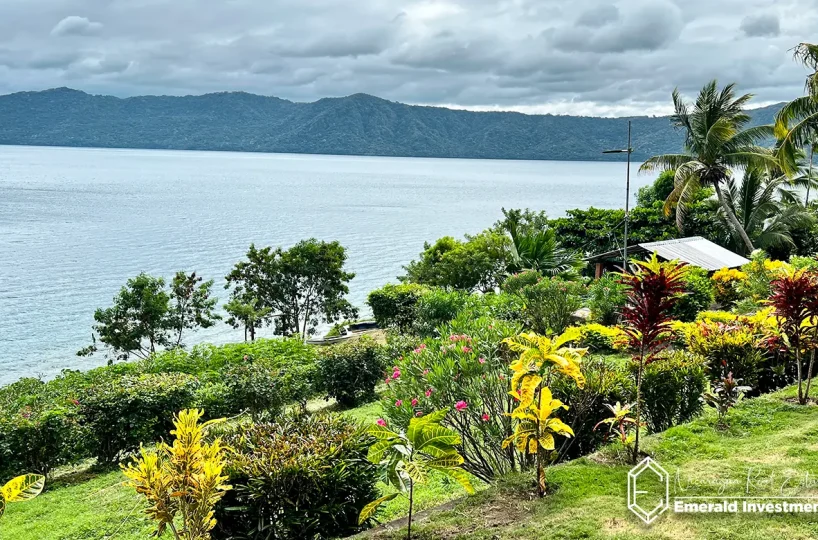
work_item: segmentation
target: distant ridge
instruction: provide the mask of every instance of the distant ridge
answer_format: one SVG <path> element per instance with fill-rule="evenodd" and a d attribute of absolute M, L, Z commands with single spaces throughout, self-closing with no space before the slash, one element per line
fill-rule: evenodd
<path fill-rule="evenodd" d="M 0 144 L 23 145 L 201 150 L 465 158 L 582 160 L 620 159 L 615 156 L 603 156 L 600 150 L 626 147 L 625 119 L 550 115 L 529 115 L 512 112 L 476 112 L 435 107 L 407 105 L 364 94 L 300 103 L 242 92 L 213 93 L 196 96 L 143 96 L 124 98 L 89 94 L 68 88 L 16 93 L 0 96 Z M 638 160 L 658 153 L 677 152 L 682 146 L 682 135 L 671 126 L 668 117 L 633 117 L 634 158 Z M 753 124 L 771 123 L 782 103 L 753 110 Z"/>

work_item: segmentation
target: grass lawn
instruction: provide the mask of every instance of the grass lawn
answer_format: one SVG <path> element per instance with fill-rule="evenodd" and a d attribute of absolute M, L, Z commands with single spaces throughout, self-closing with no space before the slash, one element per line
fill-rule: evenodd
<path fill-rule="evenodd" d="M 544 499 L 538 499 L 534 493 L 533 476 L 513 475 L 473 497 L 463 499 L 448 510 L 426 514 L 413 528 L 413 537 L 424 539 L 633 539 L 818 539 L 818 514 L 675 514 L 669 509 L 650 526 L 646 526 L 626 508 L 627 471 L 632 467 L 619 461 L 617 451 L 612 447 L 597 454 L 551 468 L 547 476 L 552 492 Z M 695 495 L 743 496 L 749 475 L 751 493 L 757 495 L 783 495 L 818 496 L 818 405 L 799 406 L 787 400 L 795 395 L 792 388 L 781 392 L 746 401 L 728 415 L 729 430 L 715 429 L 716 417 L 711 410 L 693 422 L 647 438 L 643 447 L 671 474 L 670 498 Z M 405 532 L 386 527 L 365 534 L 378 539 L 405 539 Z"/>
<path fill-rule="evenodd" d="M 552 492 L 543 501 L 535 497 L 532 475 L 512 475 L 472 497 L 463 498 L 441 511 L 433 509 L 422 514 L 413 529 L 421 539 L 573 538 L 650 539 L 818 539 L 818 514 L 749 515 L 745 514 L 675 514 L 669 510 L 648 528 L 626 509 L 626 477 L 630 466 L 621 462 L 616 448 L 612 446 L 594 455 L 548 469 L 548 480 Z M 717 430 L 715 414 L 710 410 L 696 421 L 645 439 L 644 447 L 672 476 L 670 496 L 711 495 L 743 495 L 749 471 L 754 494 L 793 494 L 818 496 L 818 405 L 799 406 L 791 402 L 794 392 L 789 390 L 746 401 L 729 414 L 730 429 Z M 142 502 L 132 491 L 122 485 L 123 477 L 118 470 L 96 475 L 80 470 L 52 481 L 47 492 L 34 501 L 9 505 L 0 523 L 0 539 L 38 540 L 147 539 L 153 527 L 141 514 Z M 463 489 L 444 478 L 436 477 L 417 491 L 417 512 L 463 496 Z M 379 516 L 384 523 L 406 515 L 407 502 L 400 497 L 385 507 Z M 378 404 L 369 404 L 345 413 L 370 423 L 380 416 Z M 406 532 L 387 527 L 364 533 L 380 540 L 404 538 Z"/>
<path fill-rule="evenodd" d="M 118 470 L 96 474 L 88 471 L 86 466 L 71 470 L 63 470 L 55 480 L 49 483 L 48 490 L 34 501 L 8 505 L 5 514 L 0 520 L 0 540 L 144 540 L 150 537 L 154 525 L 143 516 L 144 500 L 122 484 L 125 478 Z M 416 508 L 420 510 L 433 507 L 463 495 L 463 489 L 444 476 L 435 474 L 427 484 L 416 489 Z M 340 412 L 363 423 L 373 423 L 382 415 L 379 402 L 375 402 L 353 409 Z M 381 515 L 386 520 L 398 518 L 408 513 L 408 503 L 405 498 L 399 497 L 384 506 Z M 320 399 L 309 403 L 309 410 L 334 409 L 334 404 Z M 391 489 L 381 484 L 385 494 Z M 172 534 L 166 533 L 162 538 L 171 538 Z"/>

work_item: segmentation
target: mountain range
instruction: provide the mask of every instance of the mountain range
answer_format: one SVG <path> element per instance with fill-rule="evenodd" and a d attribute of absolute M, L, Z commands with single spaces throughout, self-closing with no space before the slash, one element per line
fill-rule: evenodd
<path fill-rule="evenodd" d="M 512 112 L 479 112 L 397 103 L 362 93 L 304 103 L 241 92 L 214 93 L 195 96 L 143 96 L 124 98 L 90 94 L 66 87 L 42 91 L 20 92 L 0 96 L 0 144 L 21 145 L 167 149 L 464 158 L 583 160 L 623 159 L 621 155 L 602 155 L 601 150 L 627 146 L 627 119 L 633 122 L 634 159 L 640 160 L 659 153 L 678 152 L 682 147 L 683 135 L 672 127 L 668 117 L 607 118 L 559 115 L 530 115 Z M 782 103 L 752 110 L 753 124 L 771 123 Z"/>

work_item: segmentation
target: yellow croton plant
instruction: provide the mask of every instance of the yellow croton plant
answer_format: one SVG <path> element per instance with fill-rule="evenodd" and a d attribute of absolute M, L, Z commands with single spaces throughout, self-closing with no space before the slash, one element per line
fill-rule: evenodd
<path fill-rule="evenodd" d="M 504 340 L 509 349 L 521 355 L 510 365 L 513 375 L 510 382 L 510 395 L 520 402 L 509 415 L 518 422 L 514 433 L 503 441 L 503 448 L 514 444 L 518 451 L 536 455 L 539 493 L 542 497 L 546 489 L 542 451 L 553 451 L 555 447 L 555 435 L 573 436 L 573 430 L 560 419 L 552 416 L 557 410 L 569 408 L 559 400 L 553 398 L 551 390 L 547 386 L 554 372 L 570 377 L 582 389 L 586 380 L 581 371 L 581 360 L 588 350 L 570 345 L 580 339 L 580 330 L 572 327 L 559 336 L 551 338 L 533 333 L 524 333 Z"/>
<path fill-rule="evenodd" d="M 42 492 L 45 484 L 45 477 L 37 474 L 26 474 L 13 478 L 0 488 L 0 518 L 4 514 L 7 503 L 23 502 L 34 498 Z"/>

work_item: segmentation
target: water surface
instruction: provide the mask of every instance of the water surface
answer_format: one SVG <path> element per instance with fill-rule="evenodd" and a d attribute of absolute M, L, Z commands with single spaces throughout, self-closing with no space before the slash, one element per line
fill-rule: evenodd
<path fill-rule="evenodd" d="M 24 376 L 52 376 L 64 368 L 88 368 L 105 363 L 102 355 L 85 359 L 73 354 L 90 341 L 94 309 L 107 305 L 127 279 L 141 272 L 169 278 L 178 270 L 193 271 L 216 280 L 215 290 L 224 298 L 224 277 L 252 243 L 287 247 L 306 237 L 339 241 L 348 249 L 348 267 L 358 275 L 351 283 L 350 301 L 363 309 L 367 293 L 401 275 L 401 268 L 421 251 L 424 241 L 479 232 L 501 218 L 501 208 L 526 207 L 545 210 L 555 218 L 571 208 L 623 206 L 625 164 L 618 163 L 397 158 L 147 150 L 89 149 L 0 146 L 0 385 Z M 187 342 L 241 340 L 244 334 L 222 323 L 190 338 Z M 632 176 L 632 193 L 650 179 Z"/>

